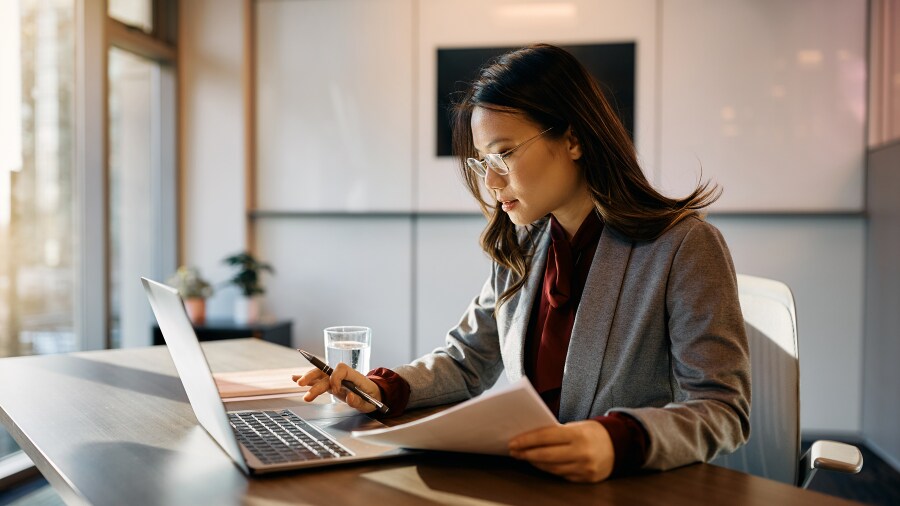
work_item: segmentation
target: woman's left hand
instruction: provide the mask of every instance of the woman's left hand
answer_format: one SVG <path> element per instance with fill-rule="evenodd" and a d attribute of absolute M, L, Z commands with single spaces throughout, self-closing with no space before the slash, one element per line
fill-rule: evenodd
<path fill-rule="evenodd" d="M 611 438 L 603 425 L 593 420 L 586 420 L 538 429 L 515 437 L 509 443 L 510 454 L 515 458 L 528 461 L 537 468 L 560 476 L 572 482 L 599 482 L 608 478 L 612 471 L 614 462 L 614 450 Z"/>

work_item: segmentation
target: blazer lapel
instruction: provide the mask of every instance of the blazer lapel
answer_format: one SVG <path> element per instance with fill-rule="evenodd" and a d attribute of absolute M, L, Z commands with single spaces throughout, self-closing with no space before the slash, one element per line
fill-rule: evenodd
<path fill-rule="evenodd" d="M 561 393 L 559 418 L 561 422 L 587 419 L 598 389 L 601 368 L 625 273 L 632 249 L 632 244 L 605 225 L 598 244 L 586 282 L 573 327 L 568 349 Z"/>
<path fill-rule="evenodd" d="M 506 371 L 508 380 L 512 383 L 524 376 L 524 340 L 535 298 L 543 283 L 543 277 L 550 238 L 548 219 L 540 231 L 535 231 L 537 244 L 525 285 L 501 307 L 499 318 L 506 321 L 508 330 L 505 334 L 500 336 L 502 349 L 501 353 Z"/>

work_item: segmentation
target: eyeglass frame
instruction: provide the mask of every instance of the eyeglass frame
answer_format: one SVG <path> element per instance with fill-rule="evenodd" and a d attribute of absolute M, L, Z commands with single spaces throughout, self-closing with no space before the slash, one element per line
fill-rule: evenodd
<path fill-rule="evenodd" d="M 509 149 L 501 153 L 493 153 L 485 154 L 483 159 L 479 160 L 471 157 L 467 158 L 466 163 L 469 169 L 482 178 L 486 178 L 489 169 L 502 176 L 508 175 L 511 171 L 504 158 L 512 154 L 519 149 L 542 136 L 554 128 L 552 126 Z"/>

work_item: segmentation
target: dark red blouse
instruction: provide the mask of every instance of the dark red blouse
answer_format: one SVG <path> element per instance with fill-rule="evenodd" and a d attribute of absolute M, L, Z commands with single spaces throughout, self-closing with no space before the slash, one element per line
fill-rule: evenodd
<path fill-rule="evenodd" d="M 570 242 L 564 229 L 553 216 L 550 223 L 551 243 L 548 253 L 540 296 L 535 298 L 525 342 L 525 371 L 537 391 L 554 414 L 558 416 L 563 375 L 570 338 L 585 285 L 603 229 L 602 220 L 593 212 L 586 217 Z M 649 438 L 643 426 L 632 417 L 618 413 L 593 418 L 606 428 L 613 442 L 615 459 L 613 475 L 628 474 L 640 468 L 645 459 Z"/>
<path fill-rule="evenodd" d="M 535 300 L 525 340 L 525 372 L 539 394 L 554 414 L 558 416 L 563 373 L 569 341 L 583 290 L 603 228 L 602 222 L 597 214 L 591 212 L 570 242 L 561 224 L 551 217 L 551 244 L 548 254 L 541 293 Z M 615 456 L 613 475 L 624 475 L 639 469 L 644 462 L 649 441 L 648 433 L 633 417 L 619 413 L 593 418 L 606 428 L 612 440 Z M 382 389 L 382 398 L 391 409 L 393 417 L 403 412 L 409 400 L 409 384 L 390 369 L 380 368 L 370 372 L 368 377 Z"/>

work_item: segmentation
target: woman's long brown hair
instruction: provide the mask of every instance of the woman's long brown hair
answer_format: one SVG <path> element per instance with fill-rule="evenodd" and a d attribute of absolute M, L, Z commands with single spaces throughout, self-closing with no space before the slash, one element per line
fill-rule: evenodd
<path fill-rule="evenodd" d="M 506 213 L 499 210 L 495 202 L 485 202 L 481 187 L 483 179 L 467 168 L 466 157 L 478 157 L 472 141 L 471 118 L 475 107 L 519 112 L 542 129 L 553 127 L 546 135 L 558 138 L 571 129 L 580 142 L 583 156 L 576 162 L 583 171 L 596 209 L 606 226 L 635 241 L 654 240 L 686 217 L 694 215 L 717 199 L 721 191 L 707 182 L 701 184 L 687 197 L 679 199 L 666 197 L 652 187 L 639 166 L 633 142 L 596 82 L 586 69 L 566 50 L 547 44 L 535 44 L 503 55 L 485 66 L 464 96 L 453 105 L 451 110 L 454 154 L 459 157 L 461 175 L 489 222 L 481 237 L 482 248 L 493 260 L 513 273 L 516 279 L 498 299 L 498 306 L 514 295 L 524 284 L 534 248 L 532 241 L 521 242 L 514 225 Z"/>

